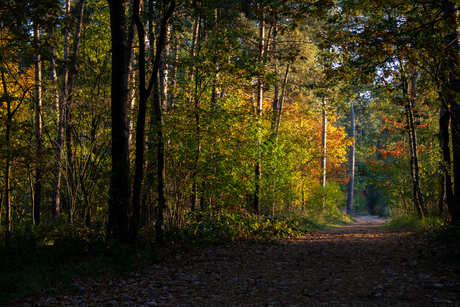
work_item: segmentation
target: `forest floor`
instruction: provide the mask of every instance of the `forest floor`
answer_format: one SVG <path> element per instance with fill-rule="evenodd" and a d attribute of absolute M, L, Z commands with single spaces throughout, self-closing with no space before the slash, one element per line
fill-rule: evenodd
<path fill-rule="evenodd" d="M 457 262 L 446 261 L 447 250 L 443 246 L 434 244 L 404 231 L 379 228 L 386 220 L 369 217 L 361 217 L 351 225 L 310 232 L 302 237 L 281 242 L 277 244 L 261 244 L 237 243 L 227 245 L 182 248 L 167 255 L 167 259 L 145 271 L 107 278 L 102 280 L 88 279 L 75 280 L 72 290 L 54 289 L 14 304 L 11 306 L 282 306 L 386 306 L 390 305 L 409 306 L 460 306 L 460 271 Z"/>

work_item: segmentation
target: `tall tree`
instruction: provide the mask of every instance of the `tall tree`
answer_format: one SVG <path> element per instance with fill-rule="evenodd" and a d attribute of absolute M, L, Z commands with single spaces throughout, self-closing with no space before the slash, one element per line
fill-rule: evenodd
<path fill-rule="evenodd" d="M 78 8 L 78 12 L 72 51 L 69 56 L 68 62 L 64 64 L 69 66 L 67 87 L 65 99 L 66 100 L 65 107 L 65 137 L 67 157 L 67 171 L 69 210 L 69 223 L 73 224 L 76 207 L 75 209 L 77 199 L 76 182 L 76 174 L 74 156 L 73 133 L 72 110 L 72 101 L 74 93 L 73 92 L 75 84 L 75 75 L 80 42 L 82 29 L 85 0 L 80 0 Z"/>
<path fill-rule="evenodd" d="M 42 151 L 43 147 L 42 134 L 43 127 L 42 120 L 42 81 L 41 56 L 39 52 L 35 56 L 35 93 L 34 97 L 35 103 L 35 133 L 36 149 L 38 158 L 37 161 L 34 187 L 33 220 L 34 224 L 38 226 L 40 223 L 42 188 Z M 37 50 L 39 50 L 40 38 L 40 26 L 36 23 L 34 26 L 34 42 L 37 46 Z"/>
<path fill-rule="evenodd" d="M 256 214 L 260 214 L 260 202 L 262 191 L 262 153 L 261 148 L 262 138 L 261 131 L 263 106 L 263 85 L 262 76 L 259 76 L 257 82 L 257 99 L 255 109 L 256 113 L 259 117 L 258 138 L 258 149 L 255 166 L 255 189 L 254 198 L 253 209 Z M 263 14 L 259 24 L 259 63 L 264 64 L 264 53 L 266 44 L 265 39 L 265 15 Z"/>
<path fill-rule="evenodd" d="M 129 91 L 129 72 L 131 53 L 133 52 L 128 43 L 128 36 L 126 27 L 127 23 L 126 13 L 128 2 L 127 0 L 108 0 L 110 12 L 110 18 L 112 45 L 112 74 L 111 97 L 112 133 L 112 168 L 109 201 L 109 217 L 107 233 L 107 237 L 118 240 L 123 243 L 129 243 L 129 226 L 132 215 L 131 180 L 130 172 L 129 137 Z"/>
<path fill-rule="evenodd" d="M 349 180 L 348 187 L 347 208 L 347 214 L 352 216 L 353 212 L 353 196 L 354 192 L 355 170 L 355 119 L 354 102 L 352 98 L 350 105 L 350 135 L 353 139 L 353 143 L 350 147 L 349 156 Z M 359 97 L 359 92 L 358 95 Z"/>
<path fill-rule="evenodd" d="M 460 55 L 459 8 L 451 1 L 444 1 L 444 17 L 447 21 L 448 29 L 446 44 L 446 49 L 448 61 L 447 66 L 448 68 L 450 92 L 449 92 L 451 111 L 451 121 L 452 141 L 453 157 L 454 199 L 450 211 L 452 218 L 452 223 L 456 225 L 460 225 L 460 184 L 455 184 L 460 182 L 460 104 L 456 98 L 460 91 L 460 79 L 458 78 L 459 72 Z"/>
<path fill-rule="evenodd" d="M 139 107 L 137 119 L 136 134 L 136 147 L 135 170 L 133 189 L 133 216 L 130 227 L 130 234 L 129 243 L 134 244 L 137 239 L 137 235 L 140 225 L 140 209 L 141 191 L 144 175 L 145 122 L 147 111 L 147 102 L 154 86 L 159 81 L 158 78 L 160 63 L 167 36 L 168 22 L 174 11 L 176 3 L 175 0 L 169 1 L 168 7 L 164 1 L 164 15 L 161 23 L 160 34 L 156 45 L 155 56 L 153 62 L 153 71 L 147 87 L 146 84 L 146 55 L 144 41 L 145 34 L 144 26 L 140 18 L 140 4 L 139 0 L 134 0 L 134 18 L 137 30 L 139 43 Z M 157 147 L 157 158 L 158 202 L 158 216 L 163 215 L 163 211 L 165 207 L 164 186 L 164 154 L 163 125 L 162 116 L 163 110 L 161 101 L 154 99 L 155 123 Z M 157 229 L 157 242 L 162 245 L 164 239 L 163 224 L 163 216 L 161 219 L 156 221 L 161 225 Z"/>
<path fill-rule="evenodd" d="M 320 182 L 322 187 L 326 187 L 326 177 L 327 171 L 326 173 L 327 153 L 327 107 L 326 98 L 322 97 L 321 108 L 321 117 L 322 121 L 321 130 L 321 163 Z M 325 202 L 323 199 L 323 210 L 325 210 Z"/>

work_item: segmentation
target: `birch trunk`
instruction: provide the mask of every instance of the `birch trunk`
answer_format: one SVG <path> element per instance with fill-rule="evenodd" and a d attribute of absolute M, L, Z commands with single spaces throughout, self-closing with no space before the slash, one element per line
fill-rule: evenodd
<path fill-rule="evenodd" d="M 441 195 L 439 203 L 439 212 L 440 216 L 443 212 L 444 206 L 446 203 L 450 214 L 452 214 L 451 210 L 453 206 L 453 198 L 454 198 L 452 186 L 451 167 L 451 152 L 449 142 L 449 131 L 450 113 L 447 109 L 444 104 L 441 106 L 439 123 L 441 152 L 442 160 L 440 163 L 441 175 Z"/>
<path fill-rule="evenodd" d="M 355 142 L 354 140 L 350 148 L 349 167 L 349 182 L 348 187 L 347 210 L 347 214 L 351 216 L 353 215 L 353 203 L 354 183 L 355 175 L 354 177 L 355 169 Z M 350 112 L 350 119 L 351 131 L 350 136 L 355 140 L 355 122 L 354 103 L 351 99 Z"/>
<path fill-rule="evenodd" d="M 40 223 L 41 206 L 42 182 L 42 160 L 41 156 L 42 152 L 42 127 L 43 129 L 42 120 L 42 95 L 41 72 L 41 57 L 39 53 L 35 57 L 35 119 L 35 135 L 37 158 L 35 173 L 34 193 L 33 210 L 33 223 L 38 226 Z M 34 25 L 34 43 L 38 46 L 40 40 L 40 36 L 39 25 Z"/>
<path fill-rule="evenodd" d="M 322 104 L 321 102 L 322 108 L 322 125 L 321 138 L 322 142 L 321 159 L 321 164 L 320 183 L 323 188 L 326 186 L 326 173 L 327 151 L 327 112 L 326 107 L 327 109 L 326 99 L 322 97 Z M 325 200 L 323 200 L 323 210 L 325 210 Z"/>
<path fill-rule="evenodd" d="M 261 189 L 262 173 L 262 156 L 261 145 L 262 141 L 261 136 L 261 120 L 263 108 L 263 83 L 260 75 L 257 82 L 257 90 L 256 113 L 259 117 L 258 128 L 258 151 L 255 169 L 255 188 L 253 208 L 255 214 L 260 214 L 260 199 L 262 191 Z M 259 32 L 259 62 L 263 62 L 265 46 L 264 42 L 265 38 L 265 23 L 264 16 L 262 16 L 262 20 L 260 21 Z"/>

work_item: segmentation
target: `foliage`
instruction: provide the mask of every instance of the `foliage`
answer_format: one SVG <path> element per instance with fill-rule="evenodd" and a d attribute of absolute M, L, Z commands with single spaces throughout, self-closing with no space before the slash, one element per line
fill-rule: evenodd
<path fill-rule="evenodd" d="M 0 251 L 0 304 L 4 304 L 15 297 L 33 292 L 51 288 L 59 284 L 67 285 L 74 277 L 88 276 L 101 277 L 141 269 L 146 265 L 158 260 L 158 251 L 147 250 L 137 251 L 131 247 L 119 245 L 115 242 L 105 241 L 102 229 L 92 229 L 81 226 L 71 226 L 63 222 L 57 223 L 44 223 L 38 227 L 31 225 L 16 229 L 14 235 L 8 240 L 2 239 L 2 247 Z"/>
<path fill-rule="evenodd" d="M 301 221 L 285 217 L 275 218 L 251 216 L 244 213 L 236 212 L 230 213 L 217 211 L 213 212 L 195 211 L 190 217 L 190 221 L 183 227 L 175 233 L 171 233 L 170 237 L 173 243 L 189 242 L 201 244 L 224 243 L 243 240 L 250 241 L 272 242 L 275 240 L 280 240 L 292 237 L 297 237 L 303 234 L 306 229 L 310 226 L 316 227 L 316 224 L 307 219 Z"/>
<path fill-rule="evenodd" d="M 445 221 L 440 217 L 436 216 L 432 216 L 424 217 L 421 219 L 415 215 L 406 214 L 394 217 L 385 227 L 391 228 L 412 230 L 419 231 L 431 231 L 439 228 L 445 225 Z"/>

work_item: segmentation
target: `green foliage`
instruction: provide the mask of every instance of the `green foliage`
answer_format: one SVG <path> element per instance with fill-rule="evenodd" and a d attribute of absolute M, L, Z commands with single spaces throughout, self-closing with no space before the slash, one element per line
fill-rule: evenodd
<path fill-rule="evenodd" d="M 338 206 L 340 206 L 344 204 L 346 200 L 346 196 L 341 190 L 339 184 L 336 182 L 328 182 L 325 187 L 319 186 L 312 192 L 312 196 L 308 200 L 306 208 L 308 213 L 314 215 L 322 212 L 323 208 L 323 203 L 326 212 L 335 212 Z"/>
<path fill-rule="evenodd" d="M 30 292 L 43 290 L 55 286 L 60 283 L 66 284 L 78 276 L 90 276 L 101 277 L 109 275 L 122 273 L 142 268 L 146 265 L 158 260 L 155 256 L 159 253 L 146 250 L 142 252 L 136 251 L 131 247 L 122 246 L 114 242 L 105 241 L 101 229 L 92 229 L 66 225 L 63 221 L 58 224 L 45 224 L 37 228 L 31 227 L 27 229 L 17 229 L 9 240 L 1 242 L 0 259 L 0 304 L 6 304 L 10 300 Z"/>
<path fill-rule="evenodd" d="M 438 228 L 445 225 L 445 221 L 441 217 L 435 216 L 431 216 L 420 218 L 416 215 L 402 215 L 392 219 L 389 224 L 384 227 L 400 229 L 405 229 L 419 231 L 430 231 Z"/>
<path fill-rule="evenodd" d="M 221 212 L 206 212 L 197 210 L 190 215 L 190 219 L 186 226 L 169 235 L 173 243 L 189 242 L 199 244 L 204 244 L 225 243 L 243 240 L 267 242 L 272 242 L 292 237 L 297 237 L 303 234 L 307 229 L 321 227 L 312 221 L 307 219 L 299 219 L 283 217 L 277 218 L 250 216 L 242 212 L 235 212 L 231 213 Z"/>

